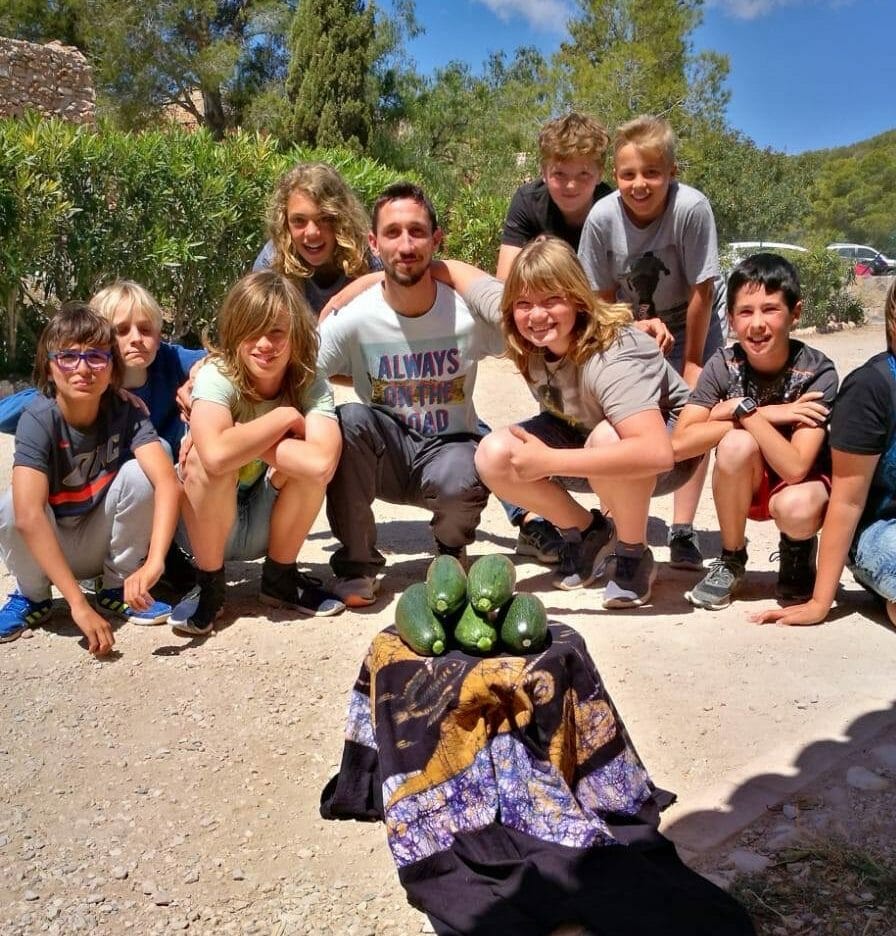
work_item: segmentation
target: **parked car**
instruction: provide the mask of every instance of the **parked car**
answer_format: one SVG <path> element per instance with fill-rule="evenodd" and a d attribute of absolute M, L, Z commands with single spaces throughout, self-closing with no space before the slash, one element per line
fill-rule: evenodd
<path fill-rule="evenodd" d="M 760 240 L 760 241 L 733 242 L 728 245 L 728 250 L 740 259 L 754 253 L 765 252 L 792 251 L 802 253 L 808 253 L 806 248 L 796 245 L 786 243 Z"/>
<path fill-rule="evenodd" d="M 887 257 L 871 246 L 849 243 L 834 243 L 827 245 L 827 249 L 836 253 L 855 267 L 857 274 L 886 275 L 896 273 L 896 261 Z"/>

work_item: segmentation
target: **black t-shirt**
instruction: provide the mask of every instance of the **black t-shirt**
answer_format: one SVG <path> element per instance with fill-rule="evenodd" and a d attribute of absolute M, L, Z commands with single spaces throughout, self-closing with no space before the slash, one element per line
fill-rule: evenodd
<path fill-rule="evenodd" d="M 831 447 L 843 452 L 862 455 L 880 455 L 859 526 L 860 531 L 875 521 L 896 519 L 896 406 L 896 360 L 890 352 L 882 352 L 849 374 L 844 381 L 831 417 Z"/>
<path fill-rule="evenodd" d="M 555 235 L 569 244 L 574 250 L 578 250 L 583 225 L 573 226 L 567 224 L 560 210 L 551 198 L 546 184 L 542 178 L 520 186 L 513 197 L 506 217 L 501 241 L 502 245 L 522 247 L 541 234 Z M 593 204 L 614 190 L 604 182 L 600 182 L 594 190 Z"/>

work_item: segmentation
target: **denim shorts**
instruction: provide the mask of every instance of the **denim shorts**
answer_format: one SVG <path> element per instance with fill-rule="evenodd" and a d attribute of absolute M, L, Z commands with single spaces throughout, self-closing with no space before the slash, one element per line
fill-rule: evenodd
<path fill-rule="evenodd" d="M 248 490 L 239 490 L 237 494 L 237 515 L 225 548 L 225 560 L 253 560 L 266 555 L 269 541 L 271 514 L 280 491 L 270 482 L 270 470 Z"/>
<path fill-rule="evenodd" d="M 535 436 L 551 448 L 562 449 L 582 449 L 587 441 L 587 435 L 550 413 L 544 412 L 521 423 L 521 427 Z M 652 497 L 666 495 L 678 489 L 689 480 L 696 470 L 703 456 L 696 456 L 677 463 L 668 471 L 658 475 Z M 594 493 L 586 477 L 564 477 L 550 479 L 560 484 L 567 490 L 578 493 Z M 666 427 L 671 431 L 675 421 L 670 420 Z"/>
<path fill-rule="evenodd" d="M 856 580 L 863 586 L 889 602 L 896 601 L 896 520 L 881 520 L 871 524 L 861 532 L 855 540 L 851 549 L 849 567 Z"/>
<path fill-rule="evenodd" d="M 268 470 L 265 475 L 249 488 L 237 490 L 237 507 L 236 518 L 225 546 L 225 561 L 236 560 L 250 561 L 266 555 L 268 546 L 271 514 L 279 492 L 270 482 L 271 471 Z M 185 522 L 182 515 L 175 534 L 175 541 L 183 548 L 192 553 Z"/>
<path fill-rule="evenodd" d="M 704 366 L 718 349 L 725 346 L 727 329 L 714 310 L 711 314 L 704 350 L 703 362 Z M 677 373 L 681 374 L 684 367 L 685 323 L 681 323 L 668 326 L 675 340 L 667 356 L 667 361 Z"/>

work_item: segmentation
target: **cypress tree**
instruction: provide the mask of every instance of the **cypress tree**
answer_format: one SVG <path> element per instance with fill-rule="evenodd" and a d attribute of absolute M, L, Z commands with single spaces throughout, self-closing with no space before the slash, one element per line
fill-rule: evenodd
<path fill-rule="evenodd" d="M 288 127 L 293 142 L 316 146 L 347 145 L 362 149 L 368 141 L 372 119 L 372 97 L 370 93 L 370 60 L 375 30 L 375 10 L 373 4 L 354 0 L 300 0 L 297 6 L 289 39 L 291 58 L 286 84 L 286 93 L 292 107 Z"/>

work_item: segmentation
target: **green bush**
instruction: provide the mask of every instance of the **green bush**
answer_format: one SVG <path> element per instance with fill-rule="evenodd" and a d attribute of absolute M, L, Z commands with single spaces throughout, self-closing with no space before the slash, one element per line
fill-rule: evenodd
<path fill-rule="evenodd" d="M 134 278 L 156 296 L 168 315 L 171 335 L 200 332 L 213 317 L 225 292 L 247 271 L 265 239 L 264 215 L 275 180 L 298 161 L 319 160 L 335 165 L 369 208 L 378 191 L 398 178 L 393 170 L 344 150 L 281 149 L 275 142 L 258 134 L 238 133 L 216 143 L 207 132 L 190 133 L 176 128 L 138 133 L 80 127 L 32 116 L 20 121 L 0 120 L 0 317 L 0 370 L 27 372 L 37 333 L 59 303 L 70 298 L 86 299 L 104 284 L 117 277 Z"/>
<path fill-rule="evenodd" d="M 859 301 L 849 294 L 846 288 L 854 279 L 854 273 L 851 267 L 843 262 L 835 253 L 819 245 L 805 254 L 799 253 L 790 257 L 799 274 L 803 297 L 803 312 L 800 325 L 813 326 L 823 330 L 835 323 L 862 324 L 865 320 L 865 310 Z"/>
<path fill-rule="evenodd" d="M 782 249 L 775 251 L 794 265 L 799 276 L 803 299 L 803 310 L 800 322 L 801 327 L 814 326 L 823 330 L 836 323 L 862 324 L 866 318 L 864 307 L 846 288 L 856 280 L 852 266 L 830 251 L 818 244 L 807 252 Z M 731 250 L 723 249 L 721 256 L 723 275 L 727 276 L 739 258 Z"/>

